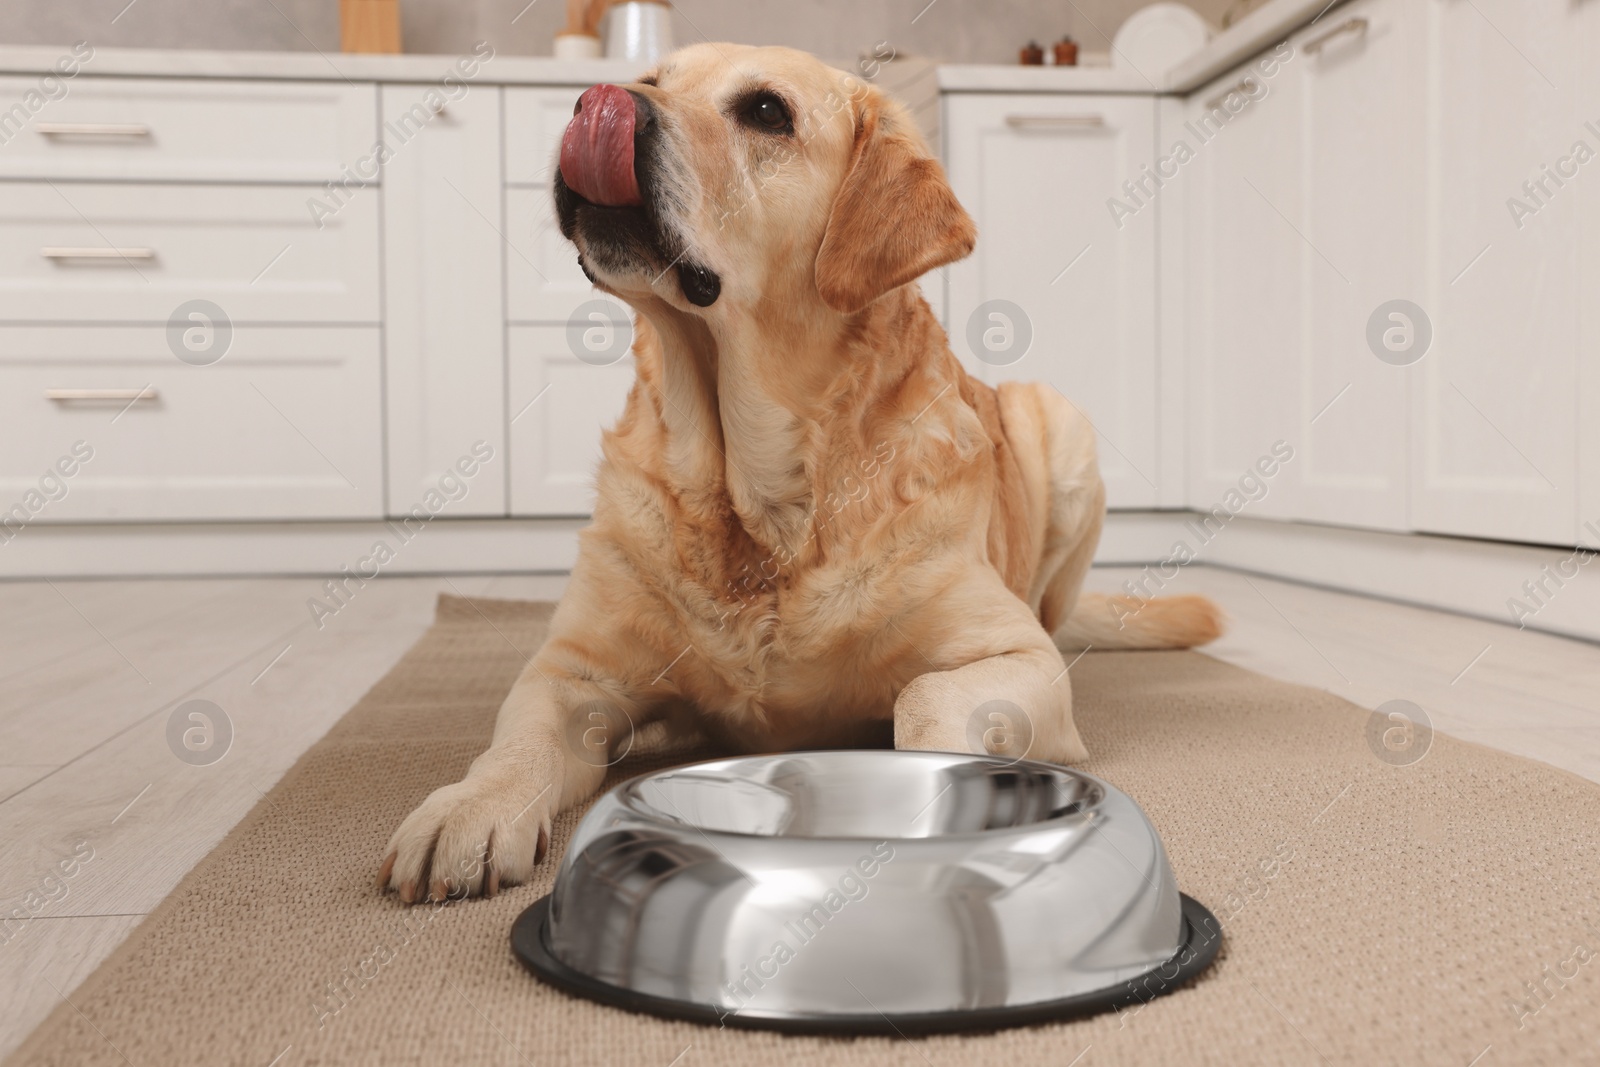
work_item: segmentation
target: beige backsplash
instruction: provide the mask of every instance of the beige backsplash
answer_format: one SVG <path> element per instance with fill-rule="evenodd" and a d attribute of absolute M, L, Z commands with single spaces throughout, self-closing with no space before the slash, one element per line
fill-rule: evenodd
<path fill-rule="evenodd" d="M 1043 44 L 1069 33 L 1088 50 L 1105 51 L 1109 35 L 1147 0 L 932 0 L 798 0 L 682 0 L 676 6 L 676 35 L 680 45 L 708 39 L 795 46 L 834 59 L 857 55 L 884 41 L 897 51 L 955 62 L 1014 62 L 1019 46 L 1031 38 Z M 124 9 L 124 0 L 7 0 L 0 4 L 0 44 L 61 44 L 83 39 L 98 46 L 279 50 L 338 50 L 337 0 L 135 0 Z M 402 0 L 406 51 L 455 54 L 469 49 L 476 40 L 488 40 L 503 54 L 549 54 L 551 37 L 564 19 L 561 0 Z M 1216 25 L 1235 0 L 1192 0 L 1191 4 Z"/>

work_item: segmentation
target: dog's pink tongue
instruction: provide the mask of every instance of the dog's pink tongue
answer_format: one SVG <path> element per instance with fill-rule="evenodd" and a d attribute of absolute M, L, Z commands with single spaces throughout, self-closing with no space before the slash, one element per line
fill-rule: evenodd
<path fill-rule="evenodd" d="M 634 171 L 635 104 L 631 95 L 618 85 L 601 84 L 589 89 L 580 96 L 577 112 L 566 128 L 561 145 L 559 167 L 564 183 L 586 200 L 602 206 L 628 206 L 642 203 Z"/>

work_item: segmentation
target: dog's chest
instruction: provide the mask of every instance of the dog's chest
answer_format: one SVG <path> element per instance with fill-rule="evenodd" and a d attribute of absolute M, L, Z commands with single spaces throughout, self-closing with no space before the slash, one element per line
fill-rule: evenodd
<path fill-rule="evenodd" d="M 777 736 L 793 730 L 809 735 L 821 719 L 837 712 L 886 716 L 892 712 L 893 695 L 919 671 L 888 649 L 904 643 L 890 640 L 890 615 L 907 607 L 891 575 L 876 573 L 863 557 L 840 551 L 822 563 L 787 560 L 787 567 L 766 556 L 710 582 L 699 581 L 699 596 L 686 599 L 706 606 L 680 616 L 695 668 L 673 674 L 687 695 L 711 713 L 760 721 Z"/>

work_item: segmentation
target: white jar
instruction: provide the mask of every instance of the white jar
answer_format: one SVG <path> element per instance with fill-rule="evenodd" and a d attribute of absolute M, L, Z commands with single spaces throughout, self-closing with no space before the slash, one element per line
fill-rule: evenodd
<path fill-rule="evenodd" d="M 673 50 L 670 6 L 663 0 L 628 0 L 611 5 L 607 14 L 606 57 L 613 58 L 654 62 Z"/>
<path fill-rule="evenodd" d="M 554 38 L 554 58 L 568 60 L 580 60 L 599 59 L 602 54 L 600 38 L 591 34 L 575 33 L 571 34 L 557 34 Z"/>

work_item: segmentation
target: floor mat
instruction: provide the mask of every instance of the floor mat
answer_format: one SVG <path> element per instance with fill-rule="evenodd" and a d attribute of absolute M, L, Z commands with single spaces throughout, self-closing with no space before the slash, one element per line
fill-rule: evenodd
<path fill-rule="evenodd" d="M 375 872 L 392 829 L 432 788 L 458 779 L 487 743 L 499 703 L 544 636 L 552 605 L 441 598 L 435 625 L 20 1048 L 10 1064 L 112 1065 L 617 1064 L 663 1067 L 798 1061 L 826 1064 L 1415 1064 L 1600 1063 L 1600 787 L 1554 768 L 1437 735 L 1396 756 L 1392 723 L 1321 691 L 1286 685 L 1190 652 L 1092 652 L 1071 668 L 1077 718 L 1096 772 L 1138 799 L 1163 835 L 1180 887 L 1212 908 L 1225 929 L 1221 958 L 1190 987 L 1116 1015 L 974 1036 L 832 1039 L 719 1029 L 637 1016 L 567 996 L 539 984 L 512 958 L 507 935 L 515 916 L 548 890 L 554 864 L 494 899 L 407 908 L 373 888 Z M 639 747 L 606 783 L 710 753 Z M 552 847 L 558 855 L 581 812 L 559 818 Z"/>

